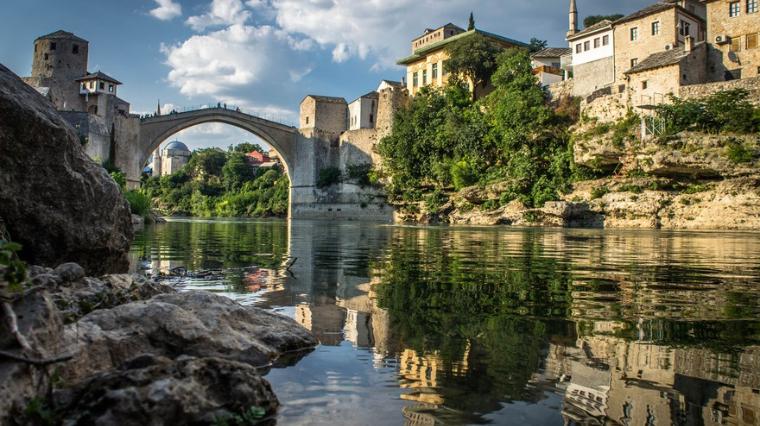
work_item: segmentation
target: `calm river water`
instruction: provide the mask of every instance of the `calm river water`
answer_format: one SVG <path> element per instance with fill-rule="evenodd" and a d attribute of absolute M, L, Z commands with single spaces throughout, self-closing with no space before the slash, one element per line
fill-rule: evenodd
<path fill-rule="evenodd" d="M 154 274 L 180 267 L 199 274 L 193 278 L 172 279 L 179 287 L 212 291 L 287 315 L 313 331 L 322 344 L 293 367 L 271 370 L 267 376 L 283 405 L 279 413 L 280 424 L 380 425 L 489 424 L 542 425 L 587 424 L 664 425 L 673 424 L 760 424 L 760 235 L 733 233 L 486 228 L 405 227 L 346 222 L 231 221 L 176 221 L 147 228 L 137 236 L 132 252 L 135 267 Z"/>

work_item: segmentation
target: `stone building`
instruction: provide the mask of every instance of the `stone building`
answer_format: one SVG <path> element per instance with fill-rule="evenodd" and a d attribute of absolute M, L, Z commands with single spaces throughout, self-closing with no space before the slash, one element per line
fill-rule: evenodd
<path fill-rule="evenodd" d="M 563 81 L 566 78 L 562 69 L 562 57 L 570 53 L 570 48 L 546 48 L 531 55 L 533 74 L 537 76 L 539 82 L 542 86 L 546 86 Z"/>
<path fill-rule="evenodd" d="M 157 150 L 154 154 L 152 176 L 164 176 L 174 174 L 183 168 L 188 162 L 191 155 L 190 149 L 182 142 L 175 140 L 166 145 L 163 149 Z"/>
<path fill-rule="evenodd" d="M 377 115 L 377 110 L 378 92 L 372 91 L 358 98 L 349 104 L 348 108 L 349 112 L 349 130 L 356 130 L 361 129 L 374 128 Z"/>
<path fill-rule="evenodd" d="M 573 80 L 573 96 L 584 96 L 604 87 L 612 85 L 615 81 L 614 39 L 613 22 L 608 20 L 604 20 L 579 32 L 576 27 L 571 26 L 567 38 L 572 54 L 571 63 L 569 67 Z M 571 1 L 571 16 L 578 13 L 575 9 L 575 1 Z M 571 25 L 575 22 L 571 18 Z"/>
<path fill-rule="evenodd" d="M 711 45 L 708 60 L 708 68 L 710 81 L 718 81 L 747 78 L 760 76 L 760 10 L 760 0 L 703 0 L 707 9 L 707 39 Z"/>
<path fill-rule="evenodd" d="M 423 34 L 412 41 L 412 54 L 399 60 L 396 64 L 407 66 L 406 80 L 408 93 L 413 96 L 423 87 L 444 87 L 449 77 L 445 70 L 445 63 L 449 58 L 446 48 L 454 42 L 477 34 L 481 35 L 502 48 L 527 47 L 525 43 L 505 37 L 477 29 L 467 31 L 450 23 L 436 29 L 426 29 Z M 477 91 L 478 87 L 472 89 Z"/>
<path fill-rule="evenodd" d="M 302 101 L 300 105 L 300 128 L 303 130 L 317 130 L 338 135 L 348 129 L 348 106 L 345 98 L 313 95 L 308 95 Z"/>
<path fill-rule="evenodd" d="M 60 30 L 38 38 L 34 42 L 34 50 L 31 76 L 23 80 L 49 99 L 61 114 L 78 132 L 87 154 L 96 162 L 104 163 L 108 161 L 115 162 L 117 142 L 133 140 L 139 128 L 139 117 L 130 113 L 130 104 L 117 96 L 117 87 L 121 82 L 99 71 L 91 73 L 88 69 L 89 42 L 69 32 Z"/>

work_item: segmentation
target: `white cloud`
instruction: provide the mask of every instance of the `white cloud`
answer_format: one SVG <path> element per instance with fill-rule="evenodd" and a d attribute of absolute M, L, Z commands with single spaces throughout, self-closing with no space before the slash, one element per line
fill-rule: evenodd
<path fill-rule="evenodd" d="M 241 0 L 213 0 L 207 13 L 197 16 L 192 16 L 187 19 L 186 23 L 196 31 L 202 31 L 210 27 L 216 27 L 247 23 L 251 16 L 251 12 L 247 10 Z"/>
<path fill-rule="evenodd" d="M 163 21 L 167 21 L 182 15 L 182 9 L 180 4 L 176 3 L 172 0 L 154 0 L 158 6 L 157 8 L 150 10 L 150 14 L 154 17 L 158 19 Z"/>

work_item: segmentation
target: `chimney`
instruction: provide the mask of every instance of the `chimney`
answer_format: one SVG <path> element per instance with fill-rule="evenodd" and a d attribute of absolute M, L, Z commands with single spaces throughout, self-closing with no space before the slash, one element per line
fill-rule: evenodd
<path fill-rule="evenodd" d="M 694 38 L 691 36 L 686 36 L 684 39 L 684 51 L 688 53 L 689 52 L 692 50 L 693 46 L 693 42 Z"/>
<path fill-rule="evenodd" d="M 577 20 L 578 14 L 575 0 L 570 0 L 569 21 L 569 30 L 566 37 L 569 37 L 577 33 L 578 29 Z"/>

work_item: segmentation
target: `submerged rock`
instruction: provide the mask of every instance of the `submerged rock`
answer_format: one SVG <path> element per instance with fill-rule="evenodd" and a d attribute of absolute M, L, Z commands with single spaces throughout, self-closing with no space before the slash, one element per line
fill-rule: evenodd
<path fill-rule="evenodd" d="M 212 424 L 232 419 L 243 421 L 232 424 L 253 424 L 264 416 L 273 414 L 279 403 L 268 382 L 259 375 L 254 367 L 243 363 L 217 358 L 198 358 L 184 357 L 174 360 L 162 357 L 142 356 L 127 363 L 117 370 L 99 374 L 72 388 L 56 392 L 53 399 L 56 412 L 63 424 L 115 424 L 127 426 Z"/>
<path fill-rule="evenodd" d="M 317 342 L 311 333 L 289 318 L 256 308 L 243 306 L 225 297 L 205 292 L 184 292 L 157 296 L 147 301 L 129 303 L 112 309 L 96 310 L 76 323 L 67 327 L 66 336 L 72 346 L 78 348 L 80 355 L 63 367 L 62 373 L 65 378 L 74 380 L 117 368 L 131 359 L 146 353 L 174 358 L 183 355 L 199 357 L 216 357 L 243 362 L 256 366 L 266 367 L 274 360 L 287 353 L 301 353 L 316 346 Z"/>
<path fill-rule="evenodd" d="M 117 185 L 103 168 L 90 160 L 85 153 L 74 129 L 60 116 L 51 103 L 0 64 L 0 215 L 11 238 L 23 245 L 22 257 L 31 263 L 51 266 L 73 261 L 79 263 L 91 274 L 125 272 L 128 268 L 128 250 L 133 235 L 129 207 Z"/>

